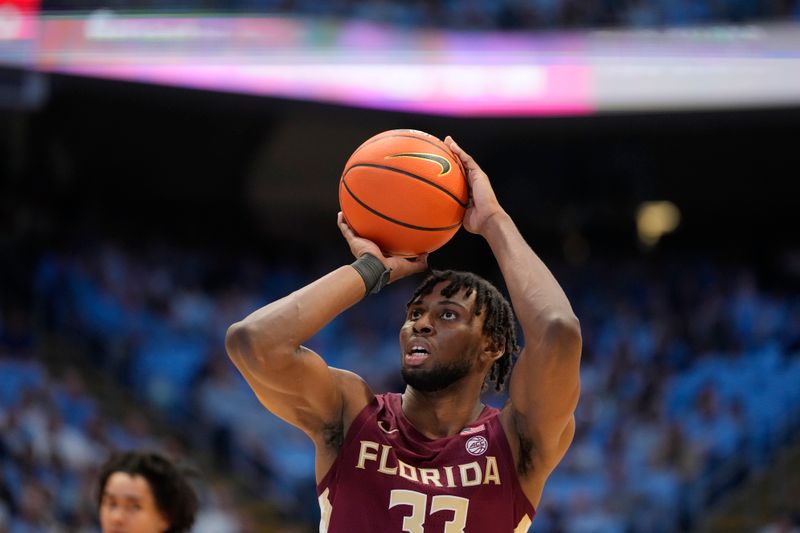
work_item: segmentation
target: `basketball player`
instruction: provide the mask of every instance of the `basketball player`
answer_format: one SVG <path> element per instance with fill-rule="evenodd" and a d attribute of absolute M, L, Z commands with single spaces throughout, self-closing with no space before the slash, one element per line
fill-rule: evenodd
<path fill-rule="evenodd" d="M 176 533 L 189 531 L 194 522 L 198 504 L 197 496 L 183 475 L 169 460 L 155 453 L 127 452 L 113 455 L 101 466 L 99 477 L 98 503 L 102 533 Z"/>
<path fill-rule="evenodd" d="M 336 533 L 513 533 L 528 531 L 546 480 L 570 446 L 576 428 L 573 415 L 579 396 L 580 326 L 563 291 L 544 264 L 529 247 L 507 213 L 500 207 L 486 174 L 449 136 L 445 141 L 466 166 L 471 201 L 464 218 L 465 230 L 483 236 L 497 259 L 527 342 L 511 372 L 509 398 L 502 410 L 484 406 L 479 397 L 486 381 L 501 389 L 518 350 L 511 306 L 491 284 L 473 274 L 449 271 L 432 273 L 412 295 L 400 333 L 400 366 L 407 386 L 402 394 L 374 394 L 359 375 L 327 366 L 323 358 L 301 345 L 335 317 L 385 284 L 426 269 L 426 256 L 414 262 L 399 257 L 384 257 L 375 244 L 355 235 L 339 214 L 338 225 L 357 260 L 258 310 L 229 328 L 225 344 L 229 355 L 266 408 L 303 431 L 315 442 L 317 491 L 321 510 L 320 532 Z"/>

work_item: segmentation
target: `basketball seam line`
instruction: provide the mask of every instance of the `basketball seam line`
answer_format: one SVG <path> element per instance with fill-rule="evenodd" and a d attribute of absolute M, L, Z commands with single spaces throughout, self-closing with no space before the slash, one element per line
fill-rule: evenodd
<path fill-rule="evenodd" d="M 461 221 L 450 226 L 435 228 L 423 227 L 414 225 L 397 220 L 385 215 L 370 207 L 355 195 L 349 188 L 345 180 L 342 178 L 341 183 L 350 196 L 360 205 L 375 215 L 388 221 L 407 228 L 422 231 L 446 231 L 457 227 L 461 225 Z"/>
<path fill-rule="evenodd" d="M 452 193 L 445 188 L 438 184 L 425 178 L 404 170 L 384 165 L 380 165 L 369 163 L 359 163 L 351 166 L 346 169 L 341 179 L 344 180 L 346 176 L 353 168 L 362 167 L 367 167 L 388 170 L 400 173 L 428 184 L 440 190 L 446 194 L 459 204 L 463 208 L 465 208 L 469 205 L 465 202 L 463 202 Z"/>
<path fill-rule="evenodd" d="M 453 156 L 453 154 L 447 150 L 441 149 L 443 148 L 432 141 L 420 137 L 415 135 L 407 134 L 393 134 L 363 143 L 351 156 L 354 155 L 367 146 L 387 138 L 397 137 L 401 137 L 415 139 L 429 144 L 441 152 L 448 156 Z"/>
<path fill-rule="evenodd" d="M 445 144 L 444 148 L 438 144 L 428 139 L 409 133 L 395 133 L 397 134 L 387 135 L 373 140 L 369 140 L 365 142 L 355 150 L 355 151 L 351 156 L 351 158 L 357 153 L 367 146 L 384 139 L 394 137 L 401 137 L 419 140 L 429 144 L 449 157 L 452 157 L 464 176 L 466 176 L 466 171 L 460 158 L 453 153 Z M 439 139 L 438 139 L 436 140 L 443 144 Z"/>

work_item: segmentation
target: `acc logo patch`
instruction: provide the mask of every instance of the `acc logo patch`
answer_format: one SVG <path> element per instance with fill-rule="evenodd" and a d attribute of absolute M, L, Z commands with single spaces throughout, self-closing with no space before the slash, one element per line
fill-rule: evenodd
<path fill-rule="evenodd" d="M 478 456 L 483 454 L 487 451 L 488 447 L 488 442 L 486 438 L 480 435 L 478 436 L 474 436 L 470 438 L 466 441 L 465 446 L 467 452 L 474 456 Z"/>

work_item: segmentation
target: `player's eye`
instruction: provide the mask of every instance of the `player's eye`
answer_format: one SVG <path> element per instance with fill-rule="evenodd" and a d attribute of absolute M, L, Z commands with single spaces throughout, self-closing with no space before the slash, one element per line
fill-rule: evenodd
<path fill-rule="evenodd" d="M 456 318 L 457 318 L 457 314 L 453 311 L 449 310 L 446 310 L 442 312 L 441 317 L 446 320 L 452 320 Z"/>
<path fill-rule="evenodd" d="M 413 320 L 419 319 L 421 316 L 421 311 L 417 309 L 413 309 L 409 311 L 409 318 Z"/>

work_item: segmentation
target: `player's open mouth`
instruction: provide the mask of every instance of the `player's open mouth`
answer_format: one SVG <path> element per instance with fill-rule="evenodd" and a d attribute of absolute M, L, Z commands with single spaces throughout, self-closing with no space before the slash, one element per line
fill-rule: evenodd
<path fill-rule="evenodd" d="M 412 344 L 408 349 L 405 355 L 405 361 L 406 365 L 412 366 L 421 365 L 430 355 L 430 353 L 426 347 L 420 345 Z"/>

